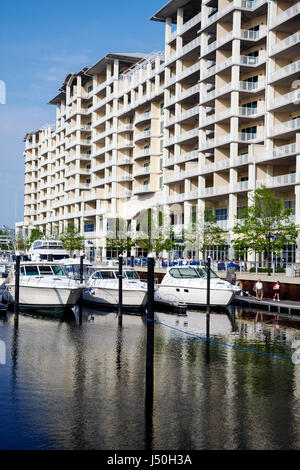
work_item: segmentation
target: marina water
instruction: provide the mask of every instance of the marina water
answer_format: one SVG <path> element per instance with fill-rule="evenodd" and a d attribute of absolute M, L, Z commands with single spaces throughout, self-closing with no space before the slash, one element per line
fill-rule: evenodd
<path fill-rule="evenodd" d="M 300 330 L 282 324 L 271 316 L 256 319 L 242 310 L 235 310 L 234 316 L 212 313 L 210 317 L 210 341 L 206 341 L 206 316 L 204 312 L 188 311 L 186 315 L 156 313 L 155 336 L 153 409 L 150 417 L 145 408 L 146 317 L 130 315 L 123 316 L 123 327 L 119 328 L 115 313 L 84 310 L 84 323 L 80 327 L 76 321 L 65 322 L 60 319 L 37 318 L 21 315 L 18 328 L 14 326 L 13 315 L 0 322 L 0 339 L 6 345 L 6 364 L 0 365 L 0 449 L 87 449 L 118 450 L 151 448 L 155 450 L 236 449 L 300 449 L 300 367 L 289 358 L 293 353 L 293 343 L 300 338 Z M 245 349 L 267 352 L 260 354 Z"/>

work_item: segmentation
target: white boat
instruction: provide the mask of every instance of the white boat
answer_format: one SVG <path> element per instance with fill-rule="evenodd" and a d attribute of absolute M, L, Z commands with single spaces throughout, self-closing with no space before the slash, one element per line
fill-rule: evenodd
<path fill-rule="evenodd" d="M 19 298 L 19 303 L 21 306 L 42 307 L 54 307 L 58 308 L 73 307 L 78 300 L 83 288 L 76 280 L 69 279 L 60 265 L 54 262 L 21 262 L 20 271 Z M 9 276 L 9 282 L 5 285 L 13 300 L 15 296 L 15 287 L 14 266 L 12 266 Z"/>
<path fill-rule="evenodd" d="M 69 254 L 67 250 L 64 249 L 63 244 L 60 240 L 35 240 L 32 244 L 27 254 L 28 258 L 32 261 L 44 261 L 42 260 L 54 261 L 69 258 Z"/>
<path fill-rule="evenodd" d="M 83 300 L 86 302 L 96 303 L 103 306 L 116 307 L 119 303 L 119 291 L 118 268 L 111 266 L 104 266 L 98 268 L 89 278 L 86 284 L 87 290 L 83 294 Z M 139 309 L 144 307 L 147 301 L 147 286 L 145 282 L 141 281 L 137 273 L 133 269 L 127 268 L 123 270 L 122 287 L 122 299 L 123 307 L 126 308 Z"/>
<path fill-rule="evenodd" d="M 63 268 L 67 276 L 72 279 L 79 280 L 80 280 L 80 258 L 67 258 L 59 261 L 59 264 L 64 267 Z M 91 269 L 93 265 L 92 264 L 89 260 L 85 259 L 83 259 L 83 278 L 86 279 L 89 277 L 89 269 Z"/>
<path fill-rule="evenodd" d="M 206 305 L 207 299 L 207 268 L 203 266 L 183 266 L 181 267 L 174 267 L 168 268 L 167 272 L 162 281 L 159 285 L 155 293 L 155 301 L 168 303 L 172 305 L 184 304 L 189 305 L 202 306 Z M 234 295 L 240 291 L 239 287 L 231 285 L 228 281 L 223 280 L 217 276 L 215 272 L 211 270 L 210 291 L 210 306 L 220 306 L 225 307 L 230 303 Z"/>

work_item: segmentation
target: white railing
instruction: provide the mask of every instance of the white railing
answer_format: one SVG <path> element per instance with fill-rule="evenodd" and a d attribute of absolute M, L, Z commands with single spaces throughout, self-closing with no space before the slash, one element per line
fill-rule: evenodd
<path fill-rule="evenodd" d="M 239 115 L 243 117 L 256 116 L 254 115 L 262 114 L 265 112 L 265 108 L 261 107 L 255 108 L 243 107 L 239 107 Z"/>
<path fill-rule="evenodd" d="M 144 120 L 150 119 L 151 113 L 152 112 L 148 111 L 147 112 L 140 114 L 142 115 L 137 115 L 134 122 L 135 124 Z"/>
<path fill-rule="evenodd" d="M 143 175 L 150 174 L 150 168 L 148 166 L 137 170 L 134 170 L 133 175 L 135 177 Z"/>
<path fill-rule="evenodd" d="M 187 97 L 191 96 L 196 93 L 200 91 L 200 89 L 199 84 L 197 84 L 193 86 L 184 91 L 179 94 L 174 96 L 169 99 L 165 100 L 165 107 L 170 106 L 179 101 Z"/>
<path fill-rule="evenodd" d="M 183 202 L 185 198 L 185 194 L 183 193 L 179 193 L 177 194 L 176 194 L 169 196 L 166 198 L 166 202 L 170 204 L 179 202 Z"/>
<path fill-rule="evenodd" d="M 200 174 L 204 174 L 214 172 L 220 170 L 226 169 L 230 167 L 230 159 L 225 159 L 214 163 L 206 164 L 202 162 L 201 163 L 200 170 Z"/>
<path fill-rule="evenodd" d="M 146 130 L 148 131 L 144 131 L 139 133 L 134 136 L 134 140 L 136 141 L 140 139 L 150 138 L 151 136 L 151 130 Z"/>
<path fill-rule="evenodd" d="M 197 24 L 201 21 L 201 12 L 200 12 L 197 14 L 185 23 L 183 24 L 180 35 L 181 34 L 185 32 L 189 29 L 196 25 Z"/>
<path fill-rule="evenodd" d="M 176 60 L 185 54 L 197 47 L 200 47 L 201 42 L 201 38 L 199 35 L 198 37 L 191 41 L 187 44 L 184 47 L 174 54 L 165 57 L 165 65 L 167 65 L 173 61 Z"/>
<path fill-rule="evenodd" d="M 299 177 L 300 175 L 295 173 L 289 173 L 291 174 L 287 174 L 278 176 L 270 177 L 265 179 L 259 180 L 256 181 L 256 186 L 264 185 L 269 188 L 275 187 L 279 187 L 293 184 L 298 183 L 300 178 Z"/>
<path fill-rule="evenodd" d="M 300 31 L 297 32 L 274 45 L 271 49 L 271 53 L 272 55 L 280 52 L 285 49 L 297 44 L 300 42 Z"/>
<path fill-rule="evenodd" d="M 249 142 L 261 139 L 263 140 L 264 136 L 263 133 L 252 133 L 240 132 L 239 135 L 239 140 L 243 142 Z"/>
<path fill-rule="evenodd" d="M 205 28 L 217 21 L 223 16 L 228 13 L 235 8 L 236 8 L 236 2 L 233 2 L 229 4 L 224 8 L 219 11 L 217 11 L 211 16 L 204 21 L 202 27 Z"/>
<path fill-rule="evenodd" d="M 132 131 L 133 129 L 133 124 L 125 124 L 118 127 L 118 132 Z"/>
<path fill-rule="evenodd" d="M 273 108 L 292 103 L 296 103 L 295 104 L 300 102 L 300 89 L 293 91 L 277 97 L 277 98 L 270 102 L 269 107 L 270 109 Z"/>
<path fill-rule="evenodd" d="M 300 60 L 297 60 L 297 61 L 280 68 L 280 69 L 276 71 L 270 75 L 270 82 L 276 81 L 282 78 L 284 78 L 292 74 L 297 73 L 300 71 Z"/>
<path fill-rule="evenodd" d="M 116 163 L 118 165 L 130 164 L 132 163 L 132 159 L 128 157 L 123 157 L 125 158 L 118 159 Z"/>
<path fill-rule="evenodd" d="M 181 72 L 170 78 L 166 80 L 165 86 L 167 87 L 172 85 L 176 82 L 181 80 L 182 79 L 187 77 L 193 73 L 194 73 L 200 70 L 200 61 L 197 61 L 196 63 L 187 68 Z"/>
<path fill-rule="evenodd" d="M 230 186 L 229 184 L 225 184 L 227 185 L 214 186 L 206 188 L 200 188 L 199 191 L 199 197 L 204 197 L 215 196 L 229 193 L 230 191 Z"/>
<path fill-rule="evenodd" d="M 133 141 L 129 140 L 125 141 L 122 141 L 118 143 L 118 149 L 122 148 L 131 147 L 133 146 Z"/>
<path fill-rule="evenodd" d="M 182 155 L 176 156 L 168 158 L 165 162 L 165 166 L 168 166 L 181 163 L 197 158 L 199 153 L 198 150 L 199 149 L 197 149 Z"/>
<path fill-rule="evenodd" d="M 272 18 L 271 16 L 271 27 L 273 28 L 279 24 L 290 19 L 295 17 L 296 15 L 300 14 L 300 2 L 298 2 L 298 3 L 292 6 L 277 16 Z"/>
<path fill-rule="evenodd" d="M 205 126 L 210 125 L 220 120 L 230 117 L 231 113 L 231 108 L 224 110 L 214 114 L 210 116 L 206 116 L 204 120 L 200 124 L 200 128 Z"/>
<path fill-rule="evenodd" d="M 300 127 L 300 117 L 297 118 L 277 125 L 276 125 L 271 128 L 269 128 L 269 136 L 270 136 L 287 132 L 295 130 L 298 130 Z"/>
<path fill-rule="evenodd" d="M 258 65 L 260 57 L 259 56 L 257 57 L 245 55 L 241 55 L 240 58 L 240 60 L 241 64 L 246 65 L 250 65 L 254 66 Z"/>
<path fill-rule="evenodd" d="M 204 71 L 202 76 L 201 79 L 205 79 L 215 74 L 232 65 L 232 57 L 229 58 L 222 62 L 214 65 L 210 67 L 206 70 Z"/>
<path fill-rule="evenodd" d="M 259 89 L 264 87 L 265 83 L 264 81 L 253 82 L 247 81 L 240 81 L 239 84 L 239 90 L 242 91 L 247 91 L 251 92 L 252 91 L 256 92 Z"/>
<path fill-rule="evenodd" d="M 143 185 L 139 186 L 135 186 L 137 187 L 133 188 L 133 192 L 134 194 L 139 193 L 149 192 L 150 190 L 149 185 Z"/>
<path fill-rule="evenodd" d="M 148 149 L 141 150 L 143 151 L 135 152 L 133 156 L 133 160 L 140 158 L 142 158 L 150 155 L 150 148 L 146 148 Z"/>
<path fill-rule="evenodd" d="M 200 95 L 200 104 L 202 104 L 212 99 L 214 99 L 232 90 L 232 83 L 230 83 L 221 87 L 216 88 L 203 95 L 202 98 Z"/>
<path fill-rule="evenodd" d="M 231 135 L 229 134 L 224 134 L 224 135 L 217 137 L 218 138 L 208 140 L 204 142 L 200 142 L 199 145 L 199 149 L 200 151 L 204 151 L 207 149 L 218 146 L 227 144 L 228 143 L 231 141 Z"/>
<path fill-rule="evenodd" d="M 266 35 L 267 30 L 265 25 L 259 27 L 261 28 L 257 31 L 241 29 L 241 39 L 249 40 L 253 40 L 255 41 L 261 38 Z"/>
<path fill-rule="evenodd" d="M 175 123 L 194 116 L 199 114 L 199 107 L 197 104 L 196 106 L 188 110 L 178 114 L 174 116 L 169 119 L 165 120 L 165 127 L 169 126 Z"/>
<path fill-rule="evenodd" d="M 201 53 L 201 57 L 203 57 L 217 48 L 232 40 L 233 38 L 233 32 L 230 32 L 219 39 L 208 45 Z"/>
<path fill-rule="evenodd" d="M 296 143 L 293 143 L 286 145 L 278 147 L 277 147 L 270 152 L 270 154 L 273 158 L 282 157 L 288 156 L 296 153 Z"/>

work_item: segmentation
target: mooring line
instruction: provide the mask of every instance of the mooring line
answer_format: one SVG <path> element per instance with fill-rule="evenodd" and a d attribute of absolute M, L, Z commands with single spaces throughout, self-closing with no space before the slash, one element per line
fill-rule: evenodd
<path fill-rule="evenodd" d="M 164 323 L 157 320 L 152 320 L 147 318 L 147 321 L 152 321 L 156 323 L 171 329 L 199 339 L 211 342 L 218 344 L 236 349 L 244 350 L 249 352 L 253 352 L 259 354 L 268 355 L 270 356 L 283 358 L 287 359 L 300 360 L 300 358 L 292 358 L 291 356 L 287 356 L 271 353 L 266 352 L 264 351 L 260 351 L 235 345 L 230 344 L 209 338 L 198 335 L 197 334 L 186 331 L 180 329 Z"/>

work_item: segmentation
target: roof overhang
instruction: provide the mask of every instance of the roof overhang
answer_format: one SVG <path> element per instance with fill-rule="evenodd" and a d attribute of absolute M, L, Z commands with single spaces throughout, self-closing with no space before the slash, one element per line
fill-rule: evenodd
<path fill-rule="evenodd" d="M 141 53 L 108 53 L 94 65 L 88 69 L 85 73 L 90 76 L 97 75 L 101 74 L 106 69 L 107 65 L 111 63 L 115 60 L 119 60 L 129 65 L 134 64 L 147 56 L 147 54 Z"/>
<path fill-rule="evenodd" d="M 156 13 L 149 19 L 153 21 L 165 22 L 168 17 L 172 18 L 172 23 L 176 23 L 177 21 L 177 9 L 183 7 L 192 1 L 190 0 L 171 0 L 166 4 Z M 200 6 L 202 1 L 198 1 L 198 5 L 200 3 L 199 8 Z"/>

